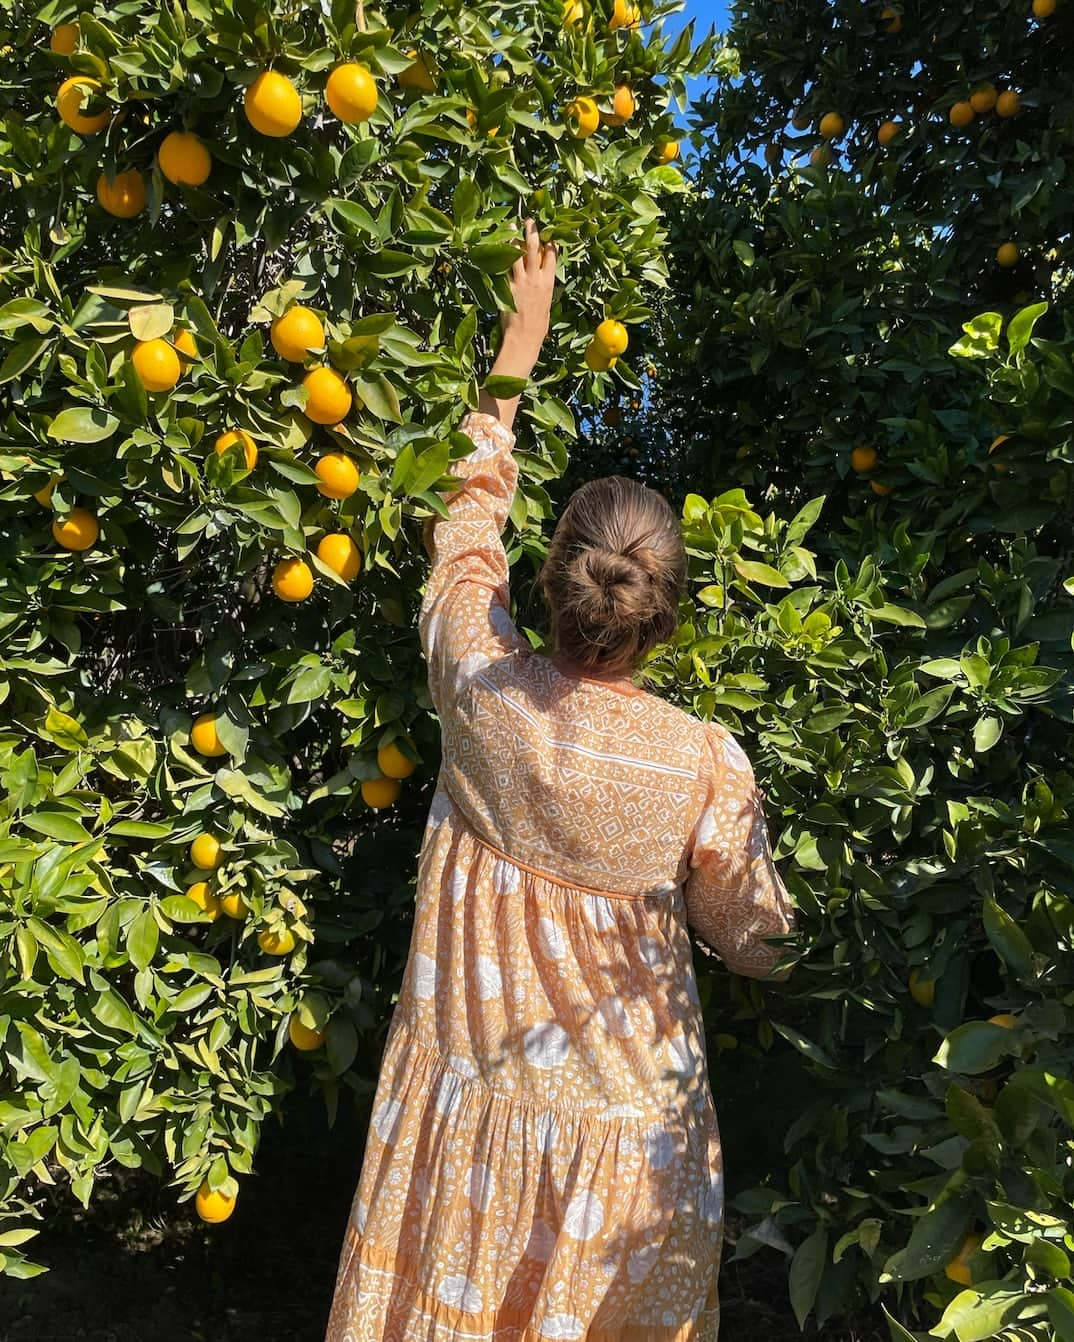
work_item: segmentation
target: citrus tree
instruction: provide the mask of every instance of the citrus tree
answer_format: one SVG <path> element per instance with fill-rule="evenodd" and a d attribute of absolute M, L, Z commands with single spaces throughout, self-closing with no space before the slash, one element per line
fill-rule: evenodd
<path fill-rule="evenodd" d="M 423 577 L 420 527 L 441 512 L 453 462 L 470 447 L 455 425 L 476 396 L 526 214 L 561 245 L 564 279 L 547 360 L 524 397 L 523 484 L 511 516 L 518 549 L 536 548 L 550 480 L 564 467 L 577 403 L 600 399 L 611 380 L 636 385 L 630 354 L 593 338 L 646 317 L 648 294 L 665 280 L 663 202 L 683 188 L 673 116 L 689 76 L 728 58 L 663 24 L 676 5 L 597 0 L 290 6 L 227 0 L 76 6 L 55 0 L 41 8 L 5 5 L 0 21 L 0 406 L 0 702 L 0 1267 L 25 1276 L 36 1191 L 62 1178 L 85 1203 L 103 1167 L 144 1167 L 170 1180 L 208 1222 L 227 1218 L 254 1159 L 259 1126 L 297 1076 L 311 1079 L 334 1107 L 342 1086 L 367 1094 L 404 955 L 418 830 L 437 763 L 437 735 L 413 627 Z"/>
<path fill-rule="evenodd" d="M 758 766 L 788 879 L 802 911 L 803 959 L 784 989 L 707 980 L 715 1094 L 734 1089 L 746 1063 L 776 1079 L 747 1131 L 761 1149 L 783 1154 L 782 1172 L 737 1199 L 750 1224 L 737 1253 L 773 1246 L 787 1254 L 791 1299 L 802 1323 L 881 1301 L 894 1338 L 1074 1338 L 1074 1086 L 1074 848 L 1071 844 L 1072 654 L 1074 331 L 1068 314 L 1074 169 L 1070 6 L 982 3 L 965 7 L 752 0 L 738 6 L 728 39 L 739 51 L 744 79 L 719 86 L 694 123 L 699 191 L 681 202 L 672 241 L 672 284 L 645 339 L 657 373 L 630 419 L 642 478 L 659 477 L 669 441 L 678 456 L 696 588 L 677 646 L 653 664 L 666 691 L 742 733 Z M 615 425 L 592 430 L 601 450 L 618 451 Z"/>

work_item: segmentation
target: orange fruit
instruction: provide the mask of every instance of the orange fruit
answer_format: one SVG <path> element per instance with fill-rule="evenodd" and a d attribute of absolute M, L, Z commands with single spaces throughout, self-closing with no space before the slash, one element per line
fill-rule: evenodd
<path fill-rule="evenodd" d="M 346 380 L 335 370 L 327 366 L 319 366 L 308 372 L 302 382 L 307 392 L 305 415 L 318 424 L 335 424 L 344 419 L 351 409 L 353 401 L 352 394 Z"/>
<path fill-rule="evenodd" d="M 601 350 L 608 356 L 617 356 L 625 352 L 629 342 L 629 337 L 626 327 L 616 319 L 606 319 L 597 326 L 593 339 Z"/>
<path fill-rule="evenodd" d="M 1006 90 L 997 96 L 995 107 L 996 112 L 1002 118 L 1009 118 L 1015 116 L 1020 109 L 1020 94 L 1014 90 Z"/>
<path fill-rule="evenodd" d="M 976 89 L 971 95 L 969 101 L 975 113 L 984 114 L 992 110 L 996 106 L 998 94 L 993 84 L 985 84 Z"/>
<path fill-rule="evenodd" d="M 247 89 L 244 100 L 244 110 L 248 121 L 260 134 L 276 138 L 286 137 L 296 129 L 302 117 L 301 99 L 293 83 L 285 76 L 274 70 L 267 70 L 259 74 Z"/>
<path fill-rule="evenodd" d="M 1019 249 L 1015 243 L 1009 241 L 1000 245 L 996 253 L 996 260 L 999 265 L 1004 268 L 1011 268 L 1017 263 L 1019 256 Z"/>
<path fill-rule="evenodd" d="M 150 392 L 162 392 L 173 388 L 181 375 L 181 364 L 177 352 L 163 339 L 158 338 L 136 343 L 132 356 L 132 362 L 136 373 L 144 388 Z"/>
<path fill-rule="evenodd" d="M 346 63 L 336 67 L 329 76 L 325 90 L 325 97 L 329 107 L 337 118 L 348 124 L 360 123 L 368 120 L 376 110 L 378 97 L 376 83 L 366 67 L 356 63 Z"/>
<path fill-rule="evenodd" d="M 247 916 L 248 908 L 241 893 L 237 891 L 232 891 L 218 897 L 221 910 L 227 917 L 236 920 L 242 920 Z"/>
<path fill-rule="evenodd" d="M 228 431 L 218 436 L 214 444 L 214 451 L 221 455 L 234 447 L 241 446 L 246 471 L 253 470 L 257 463 L 258 457 L 258 448 L 250 434 L 241 429 Z"/>
<path fill-rule="evenodd" d="M 296 939 L 293 932 L 287 927 L 280 930 L 266 929 L 259 933 L 257 938 L 260 949 L 267 954 L 277 956 L 285 956 L 295 949 Z"/>
<path fill-rule="evenodd" d="M 877 450 L 870 445 L 854 447 L 850 455 L 851 465 L 854 471 L 860 473 L 865 473 L 871 470 L 876 466 L 878 459 Z"/>
<path fill-rule="evenodd" d="M 885 484 L 878 480 L 872 479 L 869 483 L 873 492 L 879 496 L 886 496 L 892 494 L 892 486 Z"/>
<path fill-rule="evenodd" d="M 187 898 L 191 899 L 199 908 L 209 916 L 210 921 L 216 921 L 221 912 L 221 904 L 219 899 L 206 881 L 199 881 L 188 887 L 185 893 Z"/>
<path fill-rule="evenodd" d="M 49 45 L 51 52 L 62 55 L 70 55 L 77 49 L 80 32 L 78 22 L 69 22 L 58 25 L 51 33 Z"/>
<path fill-rule="evenodd" d="M 971 1235 L 966 1237 L 955 1256 L 945 1267 L 945 1275 L 952 1281 L 965 1287 L 973 1284 L 973 1273 L 968 1261 L 972 1254 L 976 1252 L 982 1243 L 981 1236 Z"/>
<path fill-rule="evenodd" d="M 613 11 L 608 24 L 608 31 L 613 32 L 621 28 L 634 29 L 640 25 L 640 15 L 637 6 L 630 0 L 614 0 Z"/>
<path fill-rule="evenodd" d="M 416 765 L 400 748 L 394 741 L 393 741 L 379 747 L 377 754 L 377 765 L 381 772 L 386 778 L 398 780 L 407 778 L 414 772 Z"/>
<path fill-rule="evenodd" d="M 220 866 L 223 860 L 221 844 L 215 836 L 207 832 L 203 832 L 194 838 L 189 849 L 189 856 L 192 864 L 202 870 L 214 870 Z"/>
<path fill-rule="evenodd" d="M 305 560 L 294 558 L 287 558 L 278 562 L 273 573 L 272 583 L 275 594 L 283 601 L 292 603 L 304 600 L 311 594 L 313 587 L 313 574 Z"/>
<path fill-rule="evenodd" d="M 273 321 L 270 330 L 270 341 L 280 357 L 290 362 L 303 362 L 311 350 L 323 348 L 325 341 L 324 327 L 316 313 L 304 305 L 294 304 Z"/>
<path fill-rule="evenodd" d="M 845 120 L 838 112 L 828 112 L 821 119 L 819 127 L 820 133 L 826 140 L 832 140 L 841 137 L 845 131 Z"/>
<path fill-rule="evenodd" d="M 468 124 L 471 130 L 476 133 L 479 125 L 479 118 L 476 109 L 468 106 L 466 115 Z M 496 126 L 487 129 L 486 134 L 489 138 L 495 137 L 499 133 L 500 127 Z"/>
<path fill-rule="evenodd" d="M 43 506 L 47 507 L 51 505 L 53 491 L 57 483 L 63 478 L 59 475 L 52 475 L 47 483 L 33 493 L 34 499 Z"/>
<path fill-rule="evenodd" d="M 617 361 L 616 356 L 609 355 L 594 337 L 586 347 L 585 360 L 587 367 L 593 372 L 607 372 L 614 368 Z"/>
<path fill-rule="evenodd" d="M 358 468 L 352 459 L 341 451 L 324 454 L 316 463 L 314 469 L 321 482 L 317 487 L 320 493 L 325 497 L 333 499 L 343 499 L 351 496 L 359 488 L 360 478 Z"/>
<path fill-rule="evenodd" d="M 401 784 L 397 779 L 385 777 L 363 780 L 360 789 L 363 801 L 373 809 L 382 809 L 391 806 L 397 799 L 401 791 Z"/>
<path fill-rule="evenodd" d="M 182 370 L 186 370 L 188 360 L 197 358 L 199 353 L 195 339 L 192 333 L 185 328 L 176 328 L 172 333 L 171 340 L 172 344 L 180 354 L 186 357 L 180 359 Z"/>
<path fill-rule="evenodd" d="M 319 543 L 316 552 L 318 559 L 339 576 L 349 582 L 359 575 L 362 565 L 362 552 L 351 537 L 343 533 L 325 535 Z"/>
<path fill-rule="evenodd" d="M 901 31 L 903 24 L 903 17 L 901 13 L 891 7 L 885 7 L 881 13 L 881 19 L 887 32 L 895 35 Z"/>
<path fill-rule="evenodd" d="M 1033 0 L 1032 5 L 1032 13 L 1039 21 L 1049 17 L 1054 13 L 1056 6 L 1056 0 Z"/>
<path fill-rule="evenodd" d="M 563 13 L 562 22 L 564 27 L 572 27 L 584 20 L 585 12 L 582 0 L 563 0 Z"/>
<path fill-rule="evenodd" d="M 207 757 L 219 757 L 228 753 L 227 749 L 220 740 L 217 729 L 217 716 L 211 712 L 206 712 L 199 715 L 192 723 L 190 734 L 190 741 L 194 750 Z"/>
<path fill-rule="evenodd" d="M 975 115 L 973 107 L 969 100 L 957 101 L 949 110 L 949 122 L 957 128 L 963 128 L 969 125 L 973 120 Z"/>
<path fill-rule="evenodd" d="M 888 120 L 884 122 L 879 128 L 877 137 L 881 146 L 887 147 L 898 135 L 901 128 L 898 122 Z"/>
<path fill-rule="evenodd" d="M 99 175 L 96 187 L 97 200 L 105 211 L 118 218 L 127 219 L 135 217 L 146 207 L 146 185 L 142 173 L 134 168 L 115 175 L 110 183 L 104 172 Z"/>
<path fill-rule="evenodd" d="M 565 109 L 566 120 L 571 134 L 576 138 L 585 139 L 594 133 L 600 124 L 600 114 L 596 102 L 590 97 L 580 97 L 571 102 Z"/>
<path fill-rule="evenodd" d="M 211 1224 L 222 1223 L 230 1217 L 236 1204 L 236 1197 L 210 1188 L 208 1182 L 203 1182 L 195 1197 L 195 1208 L 202 1221 Z"/>
<path fill-rule="evenodd" d="M 111 112 L 107 110 L 92 115 L 83 113 L 83 106 L 93 98 L 103 87 L 100 81 L 87 76 L 79 75 L 67 79 L 61 84 L 56 97 L 57 110 L 61 119 L 70 129 L 83 136 L 94 134 L 104 129 L 111 119 Z"/>
<path fill-rule="evenodd" d="M 793 128 L 799 131 L 805 131 L 811 123 L 811 119 L 808 113 L 803 110 L 797 113 L 792 119 L 792 123 Z"/>
<path fill-rule="evenodd" d="M 612 101 L 612 112 L 603 118 L 607 124 L 616 125 L 623 125 L 632 117 L 636 109 L 636 99 L 630 86 L 624 83 L 616 86 Z"/>
<path fill-rule="evenodd" d="M 810 156 L 810 162 L 813 167 L 826 167 L 831 164 L 833 157 L 829 144 L 825 144 L 815 147 Z"/>
<path fill-rule="evenodd" d="M 323 1045 L 325 1038 L 325 1033 L 320 1030 L 310 1028 L 303 1024 L 296 1015 L 292 1015 L 289 1021 L 288 1034 L 292 1044 L 298 1051 L 314 1051 Z"/>
<path fill-rule="evenodd" d="M 403 87 L 425 92 L 436 92 L 437 84 L 428 65 L 426 57 L 414 48 L 406 53 L 412 64 L 398 74 L 397 81 Z"/>
<path fill-rule="evenodd" d="M 660 163 L 666 164 L 672 162 L 678 158 L 680 153 L 680 146 L 677 140 L 666 137 L 660 137 L 654 145 L 654 154 Z"/>
<path fill-rule="evenodd" d="M 171 131 L 161 143 L 157 152 L 157 159 L 162 175 L 173 184 L 184 186 L 201 186 L 211 173 L 212 161 L 210 153 L 201 139 L 194 132 Z"/>
<path fill-rule="evenodd" d="M 993 440 L 988 449 L 990 454 L 998 448 L 1004 443 L 1010 439 L 1010 435 L 1006 434 L 1003 434 L 998 436 Z"/>
<path fill-rule="evenodd" d="M 1013 1029 L 1017 1027 L 1019 1023 L 1017 1015 L 1009 1013 L 1000 1013 L 989 1018 L 989 1023 L 1008 1029 Z"/>
<path fill-rule="evenodd" d="M 73 507 L 64 518 L 56 518 L 52 524 L 52 535 L 60 546 L 70 551 L 82 552 L 88 549 L 95 544 L 99 535 L 99 525 L 94 514 L 82 507 Z"/>
<path fill-rule="evenodd" d="M 914 967 L 909 974 L 909 991 L 914 1001 L 925 1007 L 933 1007 L 935 998 L 935 980 L 926 977 L 922 969 Z"/>

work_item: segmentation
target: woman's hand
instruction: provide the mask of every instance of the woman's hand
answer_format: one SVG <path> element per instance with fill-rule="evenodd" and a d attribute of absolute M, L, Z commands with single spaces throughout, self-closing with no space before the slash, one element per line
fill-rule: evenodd
<path fill-rule="evenodd" d="M 549 328 L 550 312 L 556 276 L 557 250 L 554 243 L 542 244 L 535 220 L 527 219 L 524 226 L 525 249 L 512 269 L 510 283 L 515 305 L 515 312 L 505 312 L 502 317 L 503 334 L 500 349 L 490 375 L 528 379 L 535 365 Z M 479 411 L 495 416 L 510 429 L 517 409 L 518 396 L 503 401 L 483 391 L 479 406 Z"/>

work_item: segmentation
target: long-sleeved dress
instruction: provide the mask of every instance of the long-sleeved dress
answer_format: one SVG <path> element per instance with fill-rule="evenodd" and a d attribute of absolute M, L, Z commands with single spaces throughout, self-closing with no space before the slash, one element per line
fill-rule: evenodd
<path fill-rule="evenodd" d="M 722 1162 L 687 922 L 740 974 L 764 975 L 780 955 L 765 939 L 789 932 L 793 914 L 773 862 L 751 764 L 730 736 L 630 684 L 570 675 L 530 647 L 509 618 L 508 561 L 500 538 L 518 480 L 511 433 L 492 417 L 471 414 L 463 424 L 476 449 L 452 469 L 465 481 L 431 531 L 432 568 L 419 622 L 443 738 L 443 762 L 421 849 L 415 927 L 402 990 L 390 1026 L 362 1170 L 342 1252 L 326 1342 L 714 1342 L 718 1327 L 717 1277 L 723 1213 Z"/>

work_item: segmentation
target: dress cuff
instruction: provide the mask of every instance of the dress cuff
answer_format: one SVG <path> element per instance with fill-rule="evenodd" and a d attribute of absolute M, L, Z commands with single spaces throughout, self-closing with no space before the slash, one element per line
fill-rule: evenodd
<path fill-rule="evenodd" d="M 485 447 L 487 451 L 480 455 L 488 455 L 488 449 L 511 449 L 516 441 L 514 433 L 503 425 L 499 419 L 492 415 L 476 411 L 466 414 L 460 425 L 460 430 L 470 436 L 478 448 Z"/>

